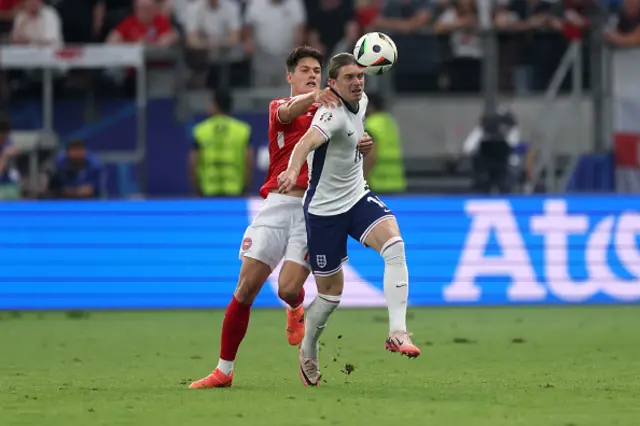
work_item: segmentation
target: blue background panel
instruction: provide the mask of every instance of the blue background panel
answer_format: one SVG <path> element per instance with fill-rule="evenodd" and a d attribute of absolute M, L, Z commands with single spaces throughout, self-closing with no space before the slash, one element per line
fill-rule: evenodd
<path fill-rule="evenodd" d="M 4 203 L 0 205 L 0 309 L 91 309 L 210 308 L 226 306 L 235 286 L 239 269 L 238 250 L 245 229 L 250 221 L 249 200 L 245 199 L 203 200 Z M 406 245 L 410 280 L 410 304 L 415 305 L 477 305 L 589 303 L 632 303 L 640 300 L 640 253 L 638 246 L 640 227 L 640 197 L 486 198 L 450 197 L 418 197 L 382 197 L 388 206 L 396 213 Z M 382 294 L 383 263 L 376 252 L 349 241 L 349 267 L 354 273 L 346 285 L 368 290 L 362 299 Z M 254 305 L 261 307 L 280 306 L 272 286 L 267 284 Z M 383 304 L 383 297 L 372 297 L 370 306 Z"/>

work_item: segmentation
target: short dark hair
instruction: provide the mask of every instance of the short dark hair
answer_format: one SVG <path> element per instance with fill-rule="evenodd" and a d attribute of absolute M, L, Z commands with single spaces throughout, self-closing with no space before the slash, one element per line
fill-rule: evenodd
<path fill-rule="evenodd" d="M 83 140 L 77 139 L 76 139 L 69 141 L 66 145 L 66 149 L 69 150 L 75 148 L 84 148 L 85 146 L 85 144 Z"/>
<path fill-rule="evenodd" d="M 350 65 L 357 65 L 357 61 L 353 55 L 349 53 L 339 53 L 331 58 L 328 67 L 328 78 L 332 79 L 336 79 L 338 77 L 340 69 L 345 66 Z"/>
<path fill-rule="evenodd" d="M 308 46 L 302 46 L 294 49 L 289 55 L 286 60 L 286 67 L 287 71 L 293 73 L 297 66 L 300 61 L 305 58 L 311 58 L 317 60 L 322 67 L 324 59 L 322 53 L 318 50 L 312 47 Z"/>
<path fill-rule="evenodd" d="M 12 128 L 10 118 L 6 115 L 1 113 L 0 118 L 0 133 L 3 134 L 7 134 L 11 132 Z"/>
<path fill-rule="evenodd" d="M 233 100 L 231 95 L 227 92 L 223 91 L 214 91 L 212 99 L 213 101 L 220 111 L 226 114 L 230 112 L 233 104 Z"/>

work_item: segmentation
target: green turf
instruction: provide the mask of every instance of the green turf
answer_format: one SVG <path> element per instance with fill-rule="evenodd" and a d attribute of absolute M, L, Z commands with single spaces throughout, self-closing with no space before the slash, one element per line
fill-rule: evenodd
<path fill-rule="evenodd" d="M 159 312 L 91 313 L 86 316 L 61 313 L 0 314 L 0 425 L 211 425 L 222 426 L 245 425 L 382 425 L 487 426 L 516 425 L 599 426 L 640 424 L 640 307 L 580 307 L 560 308 L 413 309 L 410 324 L 424 355 L 413 361 L 383 351 L 387 312 L 380 310 L 339 310 L 326 330 L 320 359 L 326 381 L 320 388 L 303 388 L 297 375 L 297 351 L 285 343 L 283 310 L 254 311 L 250 330 L 237 359 L 234 388 L 199 391 L 187 390 L 188 382 L 209 372 L 217 361 L 218 335 L 223 312 Z M 355 365 L 355 371 L 347 376 L 342 371 L 347 363 Z"/>

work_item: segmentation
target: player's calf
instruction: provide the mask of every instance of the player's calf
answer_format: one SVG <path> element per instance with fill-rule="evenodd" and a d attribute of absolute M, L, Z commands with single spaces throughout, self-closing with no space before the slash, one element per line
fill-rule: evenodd
<path fill-rule="evenodd" d="M 305 312 L 303 304 L 305 296 L 304 284 L 309 274 L 308 269 L 297 263 L 292 261 L 285 261 L 280 273 L 279 280 L 279 290 L 278 295 L 287 305 L 287 314 L 286 333 L 289 344 L 296 346 L 300 344 L 305 334 Z"/>
<path fill-rule="evenodd" d="M 401 237 L 397 236 L 389 239 L 382 247 L 380 253 L 383 258 L 385 263 L 384 282 L 384 292 L 388 307 L 389 317 L 389 334 L 384 346 L 387 350 L 414 358 L 420 355 L 420 350 L 412 342 L 406 327 L 406 316 L 408 297 L 408 273 L 406 262 L 404 243 Z"/>
<path fill-rule="evenodd" d="M 210 375 L 191 384 L 190 389 L 218 387 L 230 387 L 233 379 L 234 364 L 239 347 L 246 334 L 250 318 L 251 305 L 271 272 L 269 266 L 255 259 L 245 257 L 242 264 L 239 281 L 231 301 L 227 307 L 222 326 L 219 362 L 216 368 Z"/>
<path fill-rule="evenodd" d="M 339 305 L 343 286 L 343 273 L 339 269 L 338 272 L 330 276 L 316 276 L 316 281 L 318 288 L 318 294 L 307 310 L 306 321 L 307 324 L 306 333 L 300 347 L 300 374 L 302 381 L 305 386 L 317 386 L 320 378 L 320 373 L 318 361 L 318 350 L 320 337 L 326 326 L 331 315 Z"/>

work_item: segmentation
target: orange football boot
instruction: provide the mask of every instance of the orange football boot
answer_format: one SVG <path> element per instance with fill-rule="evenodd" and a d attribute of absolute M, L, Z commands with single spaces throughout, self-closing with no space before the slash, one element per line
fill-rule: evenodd
<path fill-rule="evenodd" d="M 291 309 L 287 308 L 287 325 L 286 329 L 287 339 L 290 345 L 296 346 L 300 344 L 304 338 L 305 332 L 304 307 L 305 306 L 301 305 L 295 309 Z"/>
<path fill-rule="evenodd" d="M 224 374 L 222 371 L 216 368 L 211 374 L 199 380 L 192 382 L 188 389 L 222 388 L 227 387 L 231 387 L 233 379 L 234 374 L 233 372 L 229 375 Z"/>
<path fill-rule="evenodd" d="M 412 343 L 411 338 L 411 334 L 405 331 L 396 331 L 391 333 L 390 333 L 385 343 L 385 349 L 395 353 L 399 353 L 408 357 L 409 358 L 417 358 L 421 353 L 419 348 Z"/>

